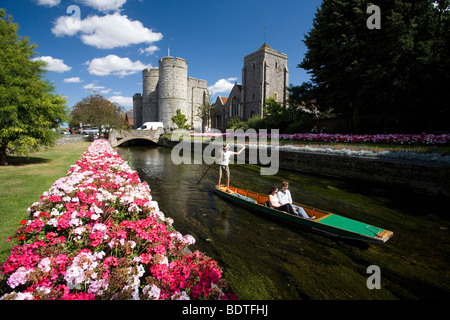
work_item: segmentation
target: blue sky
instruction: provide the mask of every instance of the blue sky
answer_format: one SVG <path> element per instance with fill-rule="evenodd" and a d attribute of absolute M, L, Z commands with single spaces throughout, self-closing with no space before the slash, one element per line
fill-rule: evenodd
<path fill-rule="evenodd" d="M 38 45 L 36 58 L 48 61 L 48 71 L 46 78 L 55 85 L 57 93 L 66 96 L 69 109 L 94 91 L 119 104 L 126 110 L 132 109 L 132 96 L 136 93 L 142 93 L 142 68 L 157 67 L 159 58 L 167 56 L 170 46 L 170 55 L 186 59 L 188 63 L 188 76 L 206 80 L 215 100 L 218 95 L 227 96 L 234 82 L 241 83 L 243 60 L 244 56 L 257 50 L 266 41 L 272 48 L 288 55 L 289 83 L 297 85 L 310 79 L 305 70 L 296 67 L 302 60 L 306 50 L 303 42 L 304 36 L 312 27 L 313 18 L 321 1 L 315 0 L 103 0 L 1 0 L 0 4 L 20 27 L 18 35 L 29 37 L 31 42 Z"/>

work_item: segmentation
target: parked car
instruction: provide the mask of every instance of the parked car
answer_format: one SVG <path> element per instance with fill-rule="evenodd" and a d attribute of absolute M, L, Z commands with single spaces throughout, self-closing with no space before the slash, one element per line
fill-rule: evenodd
<path fill-rule="evenodd" d="M 99 133 L 99 129 L 97 127 L 93 127 L 88 129 L 83 129 L 81 132 L 81 134 L 86 135 L 94 135 Z"/>

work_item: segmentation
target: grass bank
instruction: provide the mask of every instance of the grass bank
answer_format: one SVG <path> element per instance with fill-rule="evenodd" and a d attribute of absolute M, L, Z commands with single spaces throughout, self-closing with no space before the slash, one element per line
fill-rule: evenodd
<path fill-rule="evenodd" d="M 6 238 L 14 235 L 17 229 L 20 225 L 21 220 L 27 218 L 27 209 L 33 203 L 38 201 L 43 192 L 48 190 L 56 180 L 64 176 L 69 169 L 81 156 L 88 148 L 91 142 L 81 142 L 73 144 L 58 145 L 46 150 L 34 153 L 29 156 L 12 156 L 8 157 L 8 161 L 9 165 L 5 167 L 0 167 L 0 263 L 6 260 L 15 241 L 6 243 Z"/>

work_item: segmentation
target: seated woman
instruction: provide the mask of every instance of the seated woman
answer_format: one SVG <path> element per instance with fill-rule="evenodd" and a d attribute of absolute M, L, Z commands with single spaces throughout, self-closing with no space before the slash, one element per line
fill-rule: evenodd
<path fill-rule="evenodd" d="M 296 214 L 294 210 L 291 205 L 291 204 L 288 203 L 283 205 L 280 204 L 277 193 L 278 191 L 278 187 L 274 186 L 273 185 L 270 189 L 268 198 L 269 198 L 268 202 L 269 202 L 271 208 L 273 208 L 279 210 L 284 211 L 291 214 Z"/>

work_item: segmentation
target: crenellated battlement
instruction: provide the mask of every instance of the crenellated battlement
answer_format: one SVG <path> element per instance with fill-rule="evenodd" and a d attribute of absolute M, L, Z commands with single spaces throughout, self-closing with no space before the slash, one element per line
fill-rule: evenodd
<path fill-rule="evenodd" d="M 197 110 L 193 110 L 203 103 L 205 98 L 208 94 L 207 87 L 207 81 L 187 76 L 188 63 L 184 58 L 168 56 L 160 58 L 158 62 L 158 68 L 145 69 L 142 71 L 143 83 L 143 93 L 141 97 L 133 98 L 133 107 L 137 121 L 134 126 L 137 128 L 144 122 L 163 122 L 166 129 L 177 127 L 172 123 L 171 118 L 176 114 L 176 110 L 180 109 L 183 114 L 188 118 L 188 124 L 198 128 L 201 126 L 201 119 L 196 118 Z"/>
<path fill-rule="evenodd" d="M 169 66 L 174 67 L 186 68 L 187 69 L 188 64 L 186 60 L 182 58 L 176 57 L 164 57 L 159 60 L 159 67 L 165 67 Z"/>
<path fill-rule="evenodd" d="M 188 77 L 188 85 L 192 87 L 208 88 L 207 87 L 207 81 L 205 80 L 195 78 L 191 77 Z"/>

